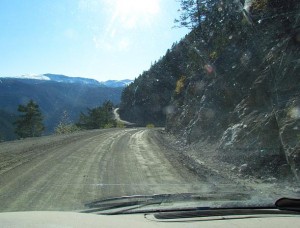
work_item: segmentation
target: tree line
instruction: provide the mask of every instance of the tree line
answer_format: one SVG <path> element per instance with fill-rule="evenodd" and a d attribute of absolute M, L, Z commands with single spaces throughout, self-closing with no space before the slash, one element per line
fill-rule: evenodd
<path fill-rule="evenodd" d="M 203 86 L 200 82 L 204 76 L 211 80 L 217 69 L 213 66 L 218 66 L 218 75 L 227 75 L 228 67 L 234 62 L 246 65 L 253 55 L 259 56 L 263 55 L 263 50 L 257 50 L 251 46 L 256 38 L 258 33 L 279 33 L 274 35 L 280 37 L 286 35 L 267 27 L 263 28 L 259 31 L 255 31 L 253 23 L 258 24 L 267 19 L 261 18 L 263 11 L 277 12 L 284 17 L 285 13 L 294 8 L 297 0 L 288 0 L 284 1 L 272 0 L 239 0 L 235 1 L 229 0 L 177 0 L 180 4 L 179 14 L 177 19 L 175 19 L 175 27 L 186 27 L 192 30 L 182 40 L 174 44 L 166 51 L 165 55 L 151 65 L 150 69 L 141 73 L 132 83 L 123 90 L 119 109 L 121 118 L 137 124 L 143 126 L 148 123 L 152 123 L 158 126 L 165 126 L 167 114 L 171 112 L 175 113 L 178 112 L 177 106 L 171 105 L 173 100 L 178 101 L 178 107 L 182 106 L 184 102 L 184 98 L 186 93 L 196 94 L 196 91 Z M 297 33 L 293 31 L 291 23 L 289 18 L 283 18 L 284 23 L 287 24 L 287 32 L 294 36 L 294 41 Z M 238 55 L 237 53 L 233 54 L 229 50 L 234 50 L 245 53 L 241 59 L 235 59 Z M 244 83 L 233 77 L 229 77 L 227 82 L 233 84 L 237 81 L 241 84 Z M 186 113 L 186 117 L 193 114 Z M 255 64 L 260 64 L 257 60 Z M 236 45 L 240 45 L 238 49 Z"/>
<path fill-rule="evenodd" d="M 114 118 L 113 112 L 114 106 L 111 101 L 105 101 L 101 106 L 93 108 L 88 108 L 86 113 L 82 112 L 80 114 L 78 122 L 74 124 L 69 119 L 69 115 L 67 111 L 64 111 L 60 121 L 54 130 L 56 134 L 63 134 L 70 133 L 75 131 L 105 128 L 124 127 L 123 125 L 117 122 Z M 38 137 L 42 135 L 45 129 L 44 121 L 44 117 L 42 113 L 38 104 L 34 101 L 30 100 L 27 104 L 18 106 L 18 111 L 20 114 L 17 119 L 14 123 L 16 135 L 20 138 L 34 137 Z"/>

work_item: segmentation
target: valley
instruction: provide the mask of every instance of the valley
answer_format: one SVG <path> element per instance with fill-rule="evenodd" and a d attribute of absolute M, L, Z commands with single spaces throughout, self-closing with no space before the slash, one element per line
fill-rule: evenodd
<path fill-rule="evenodd" d="M 53 134 L 55 128 L 63 117 L 65 111 L 68 115 L 70 123 L 76 123 L 79 119 L 80 112 L 86 112 L 88 108 L 94 108 L 100 106 L 106 101 L 110 101 L 115 105 L 120 103 L 121 94 L 124 87 L 130 80 L 119 81 L 115 80 L 111 80 L 107 82 L 101 82 L 91 79 L 68 77 L 63 75 L 45 74 L 46 75 L 34 76 L 6 77 L 1 77 L 0 90 L 0 141 L 12 140 L 17 138 L 13 131 L 15 127 L 13 124 L 19 114 L 17 110 L 18 105 L 27 103 L 31 98 L 39 105 L 44 118 L 44 123 L 46 128 L 44 135 Z"/>

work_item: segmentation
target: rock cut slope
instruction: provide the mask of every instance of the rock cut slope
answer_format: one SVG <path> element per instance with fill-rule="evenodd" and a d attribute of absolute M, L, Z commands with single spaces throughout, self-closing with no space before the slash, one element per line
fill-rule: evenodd
<path fill-rule="evenodd" d="M 235 2 L 226 1 L 221 4 L 216 1 L 204 21 L 179 43 L 173 46 L 161 60 L 139 78 L 123 93 L 120 111 L 121 116 L 127 117 L 133 111 L 137 119 L 146 122 L 143 113 L 160 117 L 158 123 L 162 123 L 166 115 L 166 130 L 175 135 L 186 145 L 194 145 L 202 158 L 213 156 L 214 159 L 226 162 L 233 165 L 245 175 L 253 175 L 258 177 L 281 178 L 291 177 L 300 180 L 300 98 L 300 66 L 299 62 L 300 44 L 300 38 L 299 2 L 294 0 L 282 1 L 271 0 L 259 1 L 248 1 L 247 12 Z M 206 153 L 199 152 L 203 147 L 208 148 Z M 168 79 L 168 87 L 161 88 Z"/>
<path fill-rule="evenodd" d="M 212 35 L 203 43 L 199 35 L 200 31 L 194 31 L 185 42 L 190 44 L 190 50 L 196 59 L 190 61 L 201 68 L 186 68 L 186 75 L 181 89 L 173 99 L 170 105 L 174 111 L 168 114 L 167 128 L 169 131 L 182 136 L 189 143 L 207 142 L 218 145 L 218 158 L 243 168 L 245 173 L 260 176 L 273 176 L 277 178 L 284 177 L 290 172 L 299 180 L 300 156 L 300 142 L 299 138 L 300 128 L 300 108 L 299 91 L 300 85 L 299 44 L 299 5 L 293 1 L 289 1 L 283 5 L 274 6 L 270 5 L 259 8 L 252 8 L 253 25 L 248 25 L 241 21 L 233 20 L 240 15 L 231 11 L 223 17 L 221 31 L 212 30 Z M 294 6 L 288 8 L 289 4 Z"/>

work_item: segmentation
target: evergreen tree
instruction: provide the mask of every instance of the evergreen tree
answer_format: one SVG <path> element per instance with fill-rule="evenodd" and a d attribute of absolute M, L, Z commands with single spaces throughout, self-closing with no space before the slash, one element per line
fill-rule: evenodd
<path fill-rule="evenodd" d="M 180 13 L 179 19 L 175 19 L 175 23 L 180 27 L 186 27 L 190 29 L 198 28 L 201 27 L 201 23 L 206 19 L 212 8 L 217 2 L 217 0 L 179 0 L 180 4 L 180 9 L 178 10 Z"/>
<path fill-rule="evenodd" d="M 45 128 L 43 122 L 43 118 L 42 114 L 39 109 L 39 105 L 37 104 L 32 100 L 30 100 L 25 106 L 23 105 L 19 105 L 18 107 L 18 111 L 22 113 L 14 124 L 16 125 L 15 133 L 21 138 L 32 137 L 40 137 Z"/>
<path fill-rule="evenodd" d="M 179 27 L 185 27 L 193 29 L 199 26 L 201 22 L 201 12 L 204 6 L 204 3 L 202 3 L 206 1 L 196 0 L 180 0 L 180 6 L 181 6 L 180 10 L 177 10 L 181 13 L 179 19 L 175 19 L 175 23 L 179 23 Z"/>
<path fill-rule="evenodd" d="M 105 101 L 102 106 L 91 109 L 88 109 L 88 110 L 87 114 L 81 113 L 79 118 L 79 122 L 75 125 L 83 129 L 97 129 L 104 128 L 107 126 L 112 126 L 112 127 L 116 126 L 116 122 L 113 115 L 113 105 L 111 101 Z"/>

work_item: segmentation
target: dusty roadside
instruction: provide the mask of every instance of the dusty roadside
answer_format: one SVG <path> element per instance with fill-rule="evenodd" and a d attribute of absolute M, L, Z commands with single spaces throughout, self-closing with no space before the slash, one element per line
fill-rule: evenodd
<path fill-rule="evenodd" d="M 91 137 L 95 135 L 104 134 L 106 130 L 95 130 L 93 131 L 83 131 L 65 135 L 55 135 L 47 136 L 36 138 L 28 138 L 20 140 L 11 141 L 5 142 L 0 143 L 0 174 L 7 172 L 9 170 L 21 165 L 47 153 L 50 149 L 53 150 L 62 146 L 70 144 L 76 141 Z"/>
<path fill-rule="evenodd" d="M 233 186 L 237 187 L 238 191 L 243 191 L 248 192 L 254 195 L 260 196 L 263 198 L 270 198 L 275 200 L 284 197 L 299 197 L 300 191 L 300 186 L 297 181 L 291 182 L 291 180 L 277 179 L 266 177 L 258 178 L 254 176 L 243 173 L 242 167 L 237 167 L 234 165 L 220 160 L 218 156 L 217 145 L 214 145 L 203 142 L 196 143 L 188 145 L 183 143 L 181 140 L 170 134 L 164 131 L 158 131 L 156 137 L 168 148 L 167 152 L 169 159 L 173 159 L 180 160 L 184 165 L 188 169 L 195 173 L 199 176 L 204 175 L 210 183 L 217 183 L 229 187 L 228 190 Z"/>

